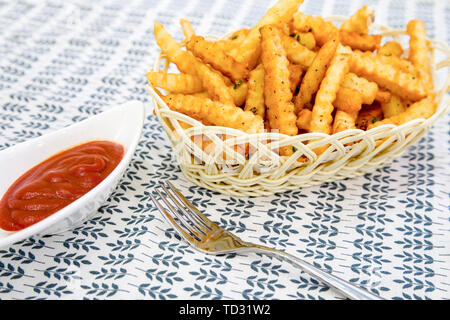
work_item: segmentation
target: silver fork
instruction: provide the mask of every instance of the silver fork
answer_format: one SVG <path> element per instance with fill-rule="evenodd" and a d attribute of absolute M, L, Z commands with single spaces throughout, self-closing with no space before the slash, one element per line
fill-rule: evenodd
<path fill-rule="evenodd" d="M 253 252 L 265 254 L 276 257 L 293 265 L 300 268 L 314 277 L 320 280 L 329 286 L 334 288 L 350 299 L 373 300 L 381 300 L 383 299 L 340 278 L 322 270 L 303 260 L 288 253 L 276 249 L 243 241 L 233 234 L 220 227 L 209 219 L 201 212 L 196 208 L 175 188 L 171 182 L 161 185 L 165 195 L 157 188 L 156 191 L 164 204 L 163 206 L 153 195 L 150 195 L 152 200 L 163 216 L 193 248 L 202 253 L 215 255 L 233 253 Z"/>

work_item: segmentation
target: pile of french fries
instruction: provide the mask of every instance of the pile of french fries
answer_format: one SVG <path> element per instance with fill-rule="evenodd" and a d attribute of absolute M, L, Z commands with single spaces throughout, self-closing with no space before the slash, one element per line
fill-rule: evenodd
<path fill-rule="evenodd" d="M 382 124 L 401 124 L 417 118 L 429 118 L 437 109 L 430 65 L 430 50 L 423 21 L 413 19 L 406 25 L 409 38 L 409 52 L 406 56 L 401 44 L 395 41 L 382 42 L 382 35 L 369 34 L 369 27 L 374 22 L 375 12 L 365 5 L 339 26 L 318 16 L 307 15 L 298 10 L 303 0 L 280 0 L 271 8 L 252 29 L 240 29 L 223 39 L 212 41 L 196 34 L 189 21 L 182 19 L 180 23 L 186 40 L 179 43 L 156 21 L 154 27 L 156 42 L 169 62 L 175 64 L 180 73 L 150 72 L 146 76 L 153 87 L 163 89 L 166 94 L 158 93 L 169 108 L 187 115 L 207 125 L 223 126 L 242 130 L 248 133 L 274 131 L 291 136 L 311 132 L 331 134 L 354 128 L 366 130 Z M 296 148 L 284 147 L 280 153 L 289 156 Z"/>

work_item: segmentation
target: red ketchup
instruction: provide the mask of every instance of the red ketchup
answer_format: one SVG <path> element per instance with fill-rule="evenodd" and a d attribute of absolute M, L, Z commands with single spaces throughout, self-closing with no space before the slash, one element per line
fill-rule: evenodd
<path fill-rule="evenodd" d="M 106 141 L 92 141 L 58 153 L 37 165 L 25 173 L 10 186 L 0 202 L 0 228 L 10 232 L 20 230 L 36 223 L 65 207 L 85 194 L 96 186 L 110 174 L 122 159 L 124 154 L 124 147 L 117 143 Z"/>

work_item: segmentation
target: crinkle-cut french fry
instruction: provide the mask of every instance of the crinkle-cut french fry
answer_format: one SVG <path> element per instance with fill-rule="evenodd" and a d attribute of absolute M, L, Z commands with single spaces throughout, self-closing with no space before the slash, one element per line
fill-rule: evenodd
<path fill-rule="evenodd" d="M 312 111 L 308 109 L 303 109 L 299 112 L 296 123 L 298 128 L 301 130 L 304 130 L 308 132 L 310 131 L 310 126 L 312 115 Z"/>
<path fill-rule="evenodd" d="M 385 118 L 389 118 L 405 111 L 406 110 L 406 106 L 401 98 L 395 95 L 392 95 L 389 101 L 385 103 L 381 103 L 383 114 Z"/>
<path fill-rule="evenodd" d="M 375 98 L 376 101 L 382 104 L 384 103 L 388 103 L 390 100 L 392 96 L 392 95 L 389 91 L 383 90 L 378 90 L 377 94 Z"/>
<path fill-rule="evenodd" d="M 409 46 L 409 59 L 417 69 L 424 84 L 427 90 L 432 91 L 433 89 L 433 83 L 431 71 L 431 60 L 429 54 L 430 52 L 426 35 L 425 23 L 420 20 L 411 20 L 407 25 L 407 32 L 410 37 Z"/>
<path fill-rule="evenodd" d="M 185 36 L 186 40 L 190 40 L 194 35 L 195 37 L 195 32 L 190 22 L 191 21 L 189 21 L 185 19 L 180 19 L 180 24 L 182 28 L 184 36 Z"/>
<path fill-rule="evenodd" d="M 331 61 L 330 66 L 327 70 L 316 96 L 312 112 L 310 128 L 310 132 L 319 132 L 328 134 L 332 134 L 332 126 L 333 118 L 332 114 L 334 109 L 333 102 L 336 98 L 336 95 L 338 91 L 345 74 L 348 72 L 351 49 L 343 46 L 339 44 L 335 55 Z M 318 155 L 322 154 L 327 149 L 329 145 L 324 145 L 313 150 Z"/>
<path fill-rule="evenodd" d="M 340 34 L 340 40 L 342 44 L 348 46 L 354 50 L 369 51 L 374 51 L 378 49 L 381 41 L 382 37 L 381 35 L 377 35 L 359 34 L 355 32 L 345 31 L 341 30 L 339 34 Z"/>
<path fill-rule="evenodd" d="M 292 102 L 293 95 L 290 88 L 289 71 L 289 62 L 286 56 L 286 52 L 282 44 L 281 36 L 282 32 L 275 26 L 271 25 L 267 25 L 261 28 L 262 41 L 261 46 L 262 51 L 261 58 L 264 69 L 264 92 L 265 102 L 267 106 L 267 113 L 271 129 L 278 129 L 280 133 L 292 136 L 296 135 L 298 131 L 296 124 L 296 116 L 294 112 L 294 106 Z M 292 154 L 292 147 L 283 147 L 280 151 L 282 155 L 288 155 Z"/>
<path fill-rule="evenodd" d="M 225 39 L 215 41 L 214 44 L 217 48 L 218 47 L 231 56 L 231 51 L 236 48 L 240 48 L 239 47 L 245 39 L 248 34 L 250 30 L 245 28 L 236 31 L 231 34 L 230 36 Z M 232 58 L 236 59 L 236 56 Z"/>
<path fill-rule="evenodd" d="M 196 70 L 199 77 L 202 81 L 203 87 L 206 88 L 212 100 L 218 101 L 222 103 L 227 104 L 234 106 L 234 101 L 228 88 L 220 75 L 208 66 L 202 63 L 196 62 Z"/>
<path fill-rule="evenodd" d="M 247 66 L 251 71 L 256 64 L 260 55 L 261 49 L 260 45 L 261 37 L 260 33 L 258 29 L 253 28 L 246 37 L 239 47 L 235 47 L 234 49 L 230 50 L 229 55 L 236 59 L 238 62 L 243 64 Z"/>
<path fill-rule="evenodd" d="M 287 57 L 292 63 L 299 64 L 308 68 L 312 63 L 317 54 L 314 51 L 310 50 L 297 41 L 293 38 L 282 33 L 282 39 L 283 45 L 286 51 Z"/>
<path fill-rule="evenodd" d="M 423 99 L 427 94 L 426 90 L 420 80 L 415 76 L 397 69 L 389 64 L 383 63 L 382 59 L 378 55 L 374 55 L 370 52 L 362 52 L 357 50 L 353 52 L 350 64 L 350 71 L 369 80 L 377 83 L 381 87 L 383 87 L 407 100 L 417 101 Z"/>
<path fill-rule="evenodd" d="M 346 88 L 341 86 L 336 95 L 336 98 L 333 104 L 337 110 L 336 111 L 333 124 L 333 134 L 339 132 L 349 129 L 355 129 L 355 122 L 359 112 L 362 106 L 363 100 L 362 96 L 357 90 Z"/>
<path fill-rule="evenodd" d="M 154 26 L 154 32 L 156 41 L 161 50 L 167 57 L 169 61 L 174 63 L 178 68 L 181 72 L 193 75 L 197 75 L 196 68 L 197 61 L 195 57 L 189 52 L 183 50 L 181 45 L 175 41 L 171 35 L 166 31 L 162 25 L 155 21 Z"/>
<path fill-rule="evenodd" d="M 278 129 L 281 133 L 289 135 L 296 135 L 298 131 L 295 124 L 296 118 L 294 111 L 294 107 L 291 101 L 293 96 L 290 89 L 289 70 L 289 62 L 286 56 L 286 52 L 282 44 L 281 35 L 281 31 L 276 27 L 271 25 L 267 25 L 261 28 L 262 40 L 261 46 L 262 50 L 261 58 L 264 69 L 264 91 L 265 103 L 267 106 L 267 113 L 271 129 Z"/>
<path fill-rule="evenodd" d="M 409 61 L 405 59 L 400 58 L 396 56 L 377 55 L 377 56 L 381 63 L 389 64 L 395 68 L 403 72 L 408 73 L 415 77 L 419 77 L 419 73 L 417 68 Z"/>
<path fill-rule="evenodd" d="M 248 89 L 248 84 L 245 82 L 239 83 L 239 82 L 231 86 L 229 86 L 229 90 L 234 102 L 236 106 L 243 106 L 246 100 Z"/>
<path fill-rule="evenodd" d="M 290 31 L 289 36 L 293 38 L 306 48 L 310 50 L 314 50 L 316 47 L 316 41 L 312 32 L 301 32 L 295 31 L 297 32 L 291 32 Z"/>
<path fill-rule="evenodd" d="M 380 104 L 376 102 L 376 103 L 373 104 L 368 106 L 364 106 L 358 114 L 356 121 L 356 127 L 362 130 L 366 130 L 369 125 L 377 121 L 379 121 L 383 118 L 383 114 L 382 109 Z"/>
<path fill-rule="evenodd" d="M 230 40 L 238 42 L 243 40 L 247 36 L 250 31 L 250 30 L 246 28 L 242 28 L 233 32 L 228 38 L 228 40 Z"/>
<path fill-rule="evenodd" d="M 259 30 L 263 26 L 271 24 L 280 24 L 287 23 L 298 9 L 303 0 L 280 0 L 273 6 L 272 6 L 260 20 L 257 25 L 252 28 L 246 38 L 242 43 L 240 47 L 233 49 L 229 54 L 238 61 L 248 66 L 251 71 L 256 64 L 261 51 L 261 36 Z"/>
<path fill-rule="evenodd" d="M 204 87 L 213 93 L 217 92 L 223 82 L 227 83 L 227 78 L 223 76 L 217 71 L 211 69 L 205 65 L 199 60 L 189 51 L 183 50 L 180 44 L 176 42 L 170 34 L 166 31 L 162 25 L 155 21 L 154 26 L 154 31 L 156 40 L 162 52 L 166 54 L 168 60 L 175 64 L 181 72 L 197 76 L 202 80 Z M 211 96 L 216 96 L 216 94 L 212 94 Z"/>
<path fill-rule="evenodd" d="M 263 17 L 259 21 L 254 28 L 259 29 L 265 25 L 274 24 L 278 24 L 287 23 L 291 19 L 295 12 L 297 12 L 299 7 L 305 0 L 278 0 L 272 7 L 268 9 Z"/>
<path fill-rule="evenodd" d="M 401 45 L 401 44 L 396 41 L 389 41 L 379 48 L 377 52 L 379 55 L 388 56 L 394 56 L 400 58 L 402 55 L 404 51 Z"/>
<path fill-rule="evenodd" d="M 345 130 L 351 129 L 355 129 L 356 127 L 355 123 L 358 113 L 356 112 L 348 112 L 341 110 L 338 109 L 335 114 L 332 131 L 333 134 L 344 131 Z"/>
<path fill-rule="evenodd" d="M 376 123 L 369 124 L 368 129 L 379 126 L 385 124 L 389 124 L 400 125 L 409 121 L 420 118 L 428 118 L 433 115 L 436 109 L 437 105 L 435 98 L 433 94 L 419 101 L 414 103 L 404 111 L 398 114 L 380 121 L 374 122 Z"/>
<path fill-rule="evenodd" d="M 375 13 L 373 9 L 367 6 L 364 6 L 358 10 L 348 19 L 341 24 L 340 30 L 351 32 L 355 32 L 359 34 L 368 34 L 370 25 L 374 22 L 375 18 Z"/>
<path fill-rule="evenodd" d="M 315 102 L 312 112 L 311 126 L 310 128 L 311 132 L 318 132 L 330 134 L 332 129 L 331 125 L 333 120 L 332 113 L 334 109 L 333 104 L 342 81 L 349 68 L 349 63 L 351 50 L 350 49 L 339 44 L 338 48 L 335 55 L 331 61 L 329 67 L 326 72 L 325 76 L 322 81 L 319 89 L 316 95 Z"/>
<path fill-rule="evenodd" d="M 291 32 L 290 28 L 290 24 L 289 22 L 287 23 L 279 24 L 278 26 L 283 33 L 283 34 L 292 36 L 293 38 L 293 34 Z"/>
<path fill-rule="evenodd" d="M 335 53 L 339 43 L 337 37 L 324 44 L 317 54 L 310 66 L 303 77 L 300 86 L 299 92 L 294 101 L 295 105 L 295 113 L 298 114 L 311 100 L 314 93 L 316 93 L 325 74 L 328 66 Z"/>
<path fill-rule="evenodd" d="M 336 98 L 333 103 L 335 108 L 346 112 L 346 113 L 353 114 L 357 115 L 357 114 L 361 108 L 362 104 L 362 95 L 356 90 L 344 87 L 341 86 L 336 94 Z M 356 115 L 355 118 L 356 120 Z"/>
<path fill-rule="evenodd" d="M 214 69 L 211 68 L 212 71 L 214 72 L 222 79 L 226 86 L 230 86 L 235 84 L 237 82 L 234 82 L 229 78 L 218 71 Z"/>
<path fill-rule="evenodd" d="M 312 27 L 309 22 L 309 17 L 311 16 L 306 15 L 302 12 L 298 11 L 293 16 L 291 23 L 291 29 L 295 30 L 299 32 L 310 32 L 312 31 Z"/>
<path fill-rule="evenodd" d="M 243 64 L 238 62 L 232 57 L 224 52 L 220 47 L 216 46 L 214 41 L 205 40 L 202 36 L 198 36 L 194 35 L 186 44 L 186 48 L 192 52 L 195 56 L 199 58 L 204 62 L 210 64 L 215 69 L 228 76 L 234 81 L 243 80 L 247 78 L 248 74 L 248 68 Z"/>
<path fill-rule="evenodd" d="M 251 71 L 249 75 L 247 96 L 244 111 L 250 111 L 257 115 L 261 116 L 261 118 L 265 119 L 265 111 L 264 88 L 264 68 L 262 64 L 259 64 L 255 69 Z"/>
<path fill-rule="evenodd" d="M 308 22 L 311 28 L 311 32 L 312 32 L 316 40 L 317 46 L 321 46 L 330 40 L 339 37 L 339 29 L 330 22 L 326 21 L 321 17 L 317 16 L 313 17 L 314 16 L 307 16 Z"/>
<path fill-rule="evenodd" d="M 264 128 L 262 118 L 253 114 L 253 113 L 245 111 L 238 107 L 228 105 L 203 97 L 197 97 L 192 95 L 170 94 L 162 97 L 164 101 L 172 110 L 180 112 L 192 117 L 200 121 L 205 121 L 214 125 L 229 127 L 242 130 L 248 133 L 254 133 L 263 132 Z"/>
<path fill-rule="evenodd" d="M 153 86 L 158 87 L 173 93 L 189 94 L 196 93 L 203 91 L 204 89 L 201 81 L 198 77 L 188 74 L 181 73 L 177 74 L 173 73 L 157 72 L 149 72 L 146 76 L 149 81 Z"/>
<path fill-rule="evenodd" d="M 290 88 L 292 93 L 295 94 L 297 88 L 301 81 L 304 70 L 304 67 L 300 65 L 291 63 L 288 67 L 289 72 Z"/>
<path fill-rule="evenodd" d="M 239 85 L 233 84 L 235 85 L 228 86 L 228 89 L 233 100 L 235 105 L 238 106 L 242 106 L 245 102 L 247 94 L 248 86 L 245 82 Z M 201 91 L 203 92 L 194 93 L 195 96 L 200 97 L 212 98 L 208 92 L 206 91 Z"/>
<path fill-rule="evenodd" d="M 364 78 L 360 77 L 353 73 L 350 72 L 345 75 L 343 80 L 341 84 L 341 87 L 352 89 L 357 91 L 361 94 L 362 98 L 362 103 L 369 105 L 373 103 L 379 90 L 378 85 L 374 82 L 368 80 Z"/>

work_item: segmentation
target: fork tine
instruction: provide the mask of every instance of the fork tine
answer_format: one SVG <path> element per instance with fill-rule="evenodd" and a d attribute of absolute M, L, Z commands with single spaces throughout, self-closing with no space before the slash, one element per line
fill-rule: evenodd
<path fill-rule="evenodd" d="M 171 213 L 172 217 L 176 217 L 178 220 L 178 224 L 181 226 L 190 233 L 194 235 L 194 238 L 196 238 L 200 240 L 200 238 L 198 234 L 192 227 L 186 219 L 181 215 L 177 209 L 173 207 L 173 206 L 161 192 L 157 189 L 154 190 L 158 193 L 158 194 L 166 206 L 167 211 Z"/>
<path fill-rule="evenodd" d="M 194 234 L 189 232 L 189 229 L 185 230 L 184 226 L 181 225 L 177 222 L 175 220 L 159 202 L 151 193 L 150 196 L 152 200 L 157 208 L 168 220 L 183 237 L 188 241 L 192 243 L 196 241 L 200 241 L 200 239 Z M 160 196 L 163 200 L 164 199 L 159 191 L 157 189 L 157 192 Z"/>
<path fill-rule="evenodd" d="M 188 218 L 191 223 L 192 228 L 193 227 L 205 236 L 206 236 L 208 230 L 205 229 L 201 221 L 190 213 L 178 200 L 176 196 L 173 195 L 173 191 L 171 192 L 163 183 L 161 186 L 165 192 L 173 202 L 176 208 L 183 212 L 183 218 L 184 216 Z"/>
<path fill-rule="evenodd" d="M 166 181 L 170 188 L 175 194 L 182 203 L 184 203 L 185 207 L 191 214 L 194 217 L 201 223 L 210 230 L 212 230 L 211 225 L 215 225 L 215 223 L 213 222 L 194 206 L 193 206 L 191 202 L 184 197 L 173 185 L 170 181 Z"/>

